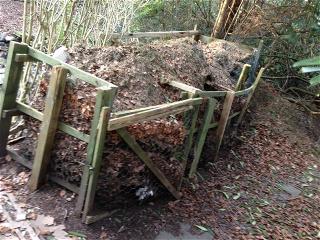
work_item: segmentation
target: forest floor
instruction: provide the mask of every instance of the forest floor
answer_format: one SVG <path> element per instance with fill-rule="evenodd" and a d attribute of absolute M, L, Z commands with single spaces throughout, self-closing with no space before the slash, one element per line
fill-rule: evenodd
<path fill-rule="evenodd" d="M 74 213 L 76 198 L 74 194 L 50 182 L 34 193 L 29 193 L 27 185 L 30 175 L 30 171 L 8 158 L 1 163 L 0 174 L 0 239 L 13 240 L 14 230 L 22 224 L 13 223 L 7 213 L 14 212 L 23 219 L 23 225 L 40 229 L 40 235 L 49 237 L 53 232 L 57 234 L 63 230 L 70 233 L 70 239 L 151 239 L 262 239 L 320 239 L 320 138 L 320 120 L 307 114 L 301 107 L 290 102 L 269 84 L 263 82 L 256 93 L 241 130 L 239 129 L 237 137 L 225 143 L 217 161 L 201 169 L 196 181 L 184 184 L 182 191 L 183 195 L 182 200 L 173 200 L 168 197 L 152 201 L 116 212 L 110 217 L 92 225 L 83 225 Z M 0 0 L 0 31 L 12 31 L 21 26 L 21 2 Z"/>
<path fill-rule="evenodd" d="M 83 234 L 89 239 L 127 239 L 315 239 L 320 237 L 320 209 L 319 205 L 320 197 L 320 146 L 319 142 L 320 130 L 320 123 L 319 118 L 312 118 L 296 105 L 283 98 L 271 85 L 263 83 L 256 94 L 249 112 L 245 120 L 245 126 L 238 132 L 238 136 L 231 142 L 225 145 L 218 160 L 200 172 L 197 183 L 185 184 L 182 190 L 183 194 L 182 199 L 176 201 L 168 199 L 156 200 L 140 206 L 117 212 L 109 218 L 88 226 L 81 224 L 79 220 L 73 213 L 75 205 L 75 195 L 53 184 L 49 183 L 38 191 L 30 194 L 27 189 L 28 178 L 30 174 L 28 170 L 11 161 L 2 164 L 0 172 L 0 183 L 2 192 L 11 192 L 23 206 L 27 206 L 28 212 L 54 217 L 56 224 L 65 224 L 66 230 Z"/>

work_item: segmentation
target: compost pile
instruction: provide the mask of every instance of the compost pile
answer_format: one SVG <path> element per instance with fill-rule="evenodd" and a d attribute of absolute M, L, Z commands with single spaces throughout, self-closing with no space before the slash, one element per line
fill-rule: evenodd
<path fill-rule="evenodd" d="M 179 91 L 161 83 L 172 80 L 178 81 L 203 90 L 218 90 L 222 86 L 233 89 L 244 63 L 248 63 L 252 56 L 252 50 L 234 43 L 219 40 L 206 45 L 196 43 L 191 39 L 186 38 L 162 42 L 156 42 L 149 44 L 133 44 L 118 46 L 111 46 L 103 49 L 99 48 L 88 48 L 77 46 L 69 50 L 71 58 L 70 64 L 99 77 L 118 86 L 118 92 L 114 102 L 112 112 L 134 109 L 181 100 Z M 104 159 L 98 186 L 98 194 L 105 203 L 109 204 L 108 201 L 121 198 L 117 201 L 122 203 L 134 195 L 138 188 L 147 186 L 151 188 L 155 185 L 159 185 L 142 161 L 130 150 L 116 132 L 109 132 L 103 157 Z M 135 124 L 126 129 L 136 139 L 152 160 L 165 174 L 172 183 L 177 187 L 183 174 L 180 162 L 180 158 L 186 136 L 186 131 L 183 121 L 182 114 L 166 118 Z M 69 79 L 63 102 L 60 120 L 87 134 L 90 132 L 90 124 L 93 114 L 96 92 L 95 87 L 76 79 Z M 51 167 L 51 173 L 71 183 L 79 185 L 86 156 L 86 150 L 87 144 L 58 131 L 55 141 L 55 147 L 52 154 Z M 19 144 L 17 148 L 21 154 L 33 159 L 39 125 L 38 122 L 27 119 L 28 133 L 29 138 Z M 41 81 L 38 95 L 31 105 L 41 111 L 43 111 L 49 76 L 47 74 Z"/>

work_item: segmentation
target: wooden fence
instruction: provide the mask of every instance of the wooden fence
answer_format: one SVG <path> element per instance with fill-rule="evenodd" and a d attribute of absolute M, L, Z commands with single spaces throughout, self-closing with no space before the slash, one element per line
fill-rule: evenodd
<path fill-rule="evenodd" d="M 113 102 L 117 93 L 117 86 L 103 80 L 47 55 L 26 45 L 12 42 L 9 51 L 5 76 L 5 80 L 0 93 L 0 157 L 4 157 L 8 153 L 14 159 L 32 170 L 30 182 L 30 189 L 34 191 L 44 183 L 47 177 L 70 190 L 78 194 L 77 207 L 77 212 L 82 215 L 83 222 L 88 224 L 110 215 L 110 211 L 97 214 L 93 214 L 94 201 L 98 178 L 102 162 L 102 156 L 106 135 L 111 131 L 115 131 L 151 171 L 169 192 L 177 199 L 181 198 L 180 190 L 183 179 L 180 180 L 180 184 L 175 188 L 165 174 L 157 167 L 135 139 L 126 129 L 129 125 L 177 114 L 186 113 L 191 120 L 187 130 L 187 135 L 184 145 L 183 159 L 181 163 L 184 175 L 191 177 L 196 173 L 207 134 L 210 129 L 216 128 L 215 147 L 212 160 L 217 158 L 226 128 L 232 119 L 237 117 L 235 124 L 239 125 L 247 109 L 264 70 L 261 69 L 253 85 L 244 90 L 244 86 L 249 74 L 250 66 L 245 64 L 235 90 L 217 91 L 204 91 L 176 81 L 170 81 L 165 84 L 182 91 L 185 99 L 180 101 L 126 111 L 112 113 Z M 97 87 L 96 101 L 90 134 L 86 134 L 58 120 L 61 108 L 63 94 L 65 87 L 67 73 Z M 50 176 L 48 169 L 54 137 L 57 129 L 88 144 L 87 151 L 87 158 L 79 188 L 59 178 Z M 23 72 L 24 62 L 45 62 L 53 67 L 45 105 L 45 109 L 43 113 L 23 103 L 16 100 L 20 78 Z M 7 148 L 8 139 L 12 117 L 24 114 L 41 121 L 41 129 L 33 165 L 14 151 Z M 241 96 L 247 98 L 246 102 L 241 111 L 231 114 L 232 104 L 236 98 Z M 214 121 L 213 115 L 219 101 L 223 101 L 223 107 L 219 121 Z M 199 119 L 200 105 L 205 105 L 205 111 L 201 121 L 201 126 L 196 126 Z M 189 172 L 186 174 L 188 162 L 190 166 Z"/>

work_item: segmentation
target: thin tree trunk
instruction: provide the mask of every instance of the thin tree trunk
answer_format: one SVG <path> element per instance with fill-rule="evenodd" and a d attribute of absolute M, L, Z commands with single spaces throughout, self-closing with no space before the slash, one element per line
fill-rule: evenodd
<path fill-rule="evenodd" d="M 231 24 L 241 4 L 242 0 L 222 0 L 220 6 L 219 12 L 213 28 L 212 37 L 219 38 L 224 38 L 227 33 L 226 31 L 230 28 L 230 24 Z"/>

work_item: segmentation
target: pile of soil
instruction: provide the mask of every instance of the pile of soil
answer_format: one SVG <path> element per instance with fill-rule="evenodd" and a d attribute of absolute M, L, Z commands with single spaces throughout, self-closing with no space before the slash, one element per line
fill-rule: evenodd
<path fill-rule="evenodd" d="M 215 41 L 207 45 L 197 43 L 188 38 L 142 45 L 134 44 L 104 48 L 86 48 L 78 46 L 70 50 L 71 59 L 69 63 L 83 70 L 91 73 L 120 87 L 113 105 L 113 112 L 161 104 L 180 100 L 180 91 L 162 84 L 163 80 L 173 80 L 185 83 L 203 90 L 219 89 L 220 85 L 233 89 L 243 65 L 249 62 L 252 56 L 252 50 L 234 43 L 223 41 Z M 98 185 L 98 192 L 105 203 L 109 203 L 120 196 L 120 202 L 133 196 L 136 190 L 141 187 L 159 185 L 142 161 L 138 158 L 118 136 L 115 132 L 107 133 L 107 141 L 103 157 L 104 161 Z M 183 174 L 180 161 L 186 136 L 186 131 L 183 120 L 183 114 L 176 116 L 135 124 L 128 128 L 129 133 L 134 136 L 153 161 L 165 174 L 172 183 L 177 187 Z M 64 99 L 60 120 L 85 133 L 89 133 L 95 102 L 95 88 L 79 80 L 69 79 L 69 81 Z M 51 172 L 61 178 L 73 184 L 79 185 L 86 156 L 86 144 L 74 138 L 59 132 L 55 140 L 55 147 L 52 154 Z M 20 152 L 31 159 L 33 159 L 39 127 L 35 122 L 31 124 L 27 124 L 29 135 L 33 140 L 19 144 Z M 40 91 L 31 105 L 40 111 L 44 110 L 44 100 L 47 92 L 49 73 L 41 80 Z"/>

